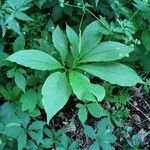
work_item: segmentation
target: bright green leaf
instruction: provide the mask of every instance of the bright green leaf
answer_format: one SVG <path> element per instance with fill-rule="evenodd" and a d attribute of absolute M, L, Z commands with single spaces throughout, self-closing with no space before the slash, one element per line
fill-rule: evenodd
<path fill-rule="evenodd" d="M 93 63 L 93 64 L 86 65 L 82 65 L 77 68 L 79 68 L 83 70 L 100 78 L 104 80 L 108 81 L 113 84 L 116 84 L 122 86 L 132 86 L 138 83 L 143 83 L 143 82 L 139 76 L 138 76 L 136 72 L 127 66 L 119 63 L 103 64 L 96 63 L 98 64 Z"/>
<path fill-rule="evenodd" d="M 77 58 L 79 54 L 78 48 L 79 50 L 78 44 L 79 40 L 78 36 L 74 30 L 70 27 L 67 25 L 66 30 L 67 36 L 69 41 L 71 45 L 72 54 L 74 58 Z"/>
<path fill-rule="evenodd" d="M 35 90 L 31 89 L 32 90 L 29 90 L 21 96 L 20 102 L 22 103 L 22 111 L 26 111 L 27 110 L 31 111 L 35 109 L 38 97 L 37 92 L 36 94 Z"/>
<path fill-rule="evenodd" d="M 85 55 L 85 54 L 95 47 L 100 41 L 102 38 L 101 29 L 101 25 L 99 21 L 95 21 L 93 22 L 86 27 L 83 33 L 81 43 L 81 56 Z"/>
<path fill-rule="evenodd" d="M 51 56 L 46 53 L 43 52 L 38 50 L 21 50 L 23 51 L 19 51 L 9 56 L 7 59 L 8 60 L 24 66 L 29 67 L 33 69 L 41 70 L 45 71 L 43 70 L 53 70 L 57 69 L 62 68 L 62 65 L 55 59 Z"/>
<path fill-rule="evenodd" d="M 83 107 L 78 110 L 78 114 L 79 120 L 80 120 L 82 124 L 87 120 L 88 114 L 86 107 Z"/>
<path fill-rule="evenodd" d="M 26 79 L 20 71 L 16 71 L 15 74 L 15 82 L 18 87 L 24 92 L 25 92 L 26 84 Z"/>
<path fill-rule="evenodd" d="M 84 75 L 80 73 L 75 71 L 71 71 L 69 74 L 70 84 L 73 90 L 73 91 L 78 98 L 79 99 L 81 100 L 96 101 L 97 98 L 98 101 L 102 101 L 105 96 L 105 90 L 101 85 L 95 84 L 90 83 L 90 80 Z M 78 83 L 83 83 L 81 84 Z M 96 99 L 95 98 L 96 96 Z"/>
<path fill-rule="evenodd" d="M 88 110 L 89 111 L 91 115 L 97 118 L 99 118 L 103 116 L 107 116 L 109 114 L 105 111 L 107 110 L 104 110 L 102 106 L 99 104 L 99 105 L 96 103 L 91 103 L 86 105 Z"/>
<path fill-rule="evenodd" d="M 22 36 L 18 36 L 14 42 L 13 45 L 13 51 L 16 52 L 20 50 L 24 49 L 25 45 L 25 38 Z"/>
<path fill-rule="evenodd" d="M 71 89 L 65 74 L 63 73 L 58 72 L 51 74 L 47 79 L 44 84 L 42 89 L 43 101 L 44 108 L 46 112 L 47 116 L 47 122 L 49 122 L 54 115 L 61 109 L 62 109 L 67 102 L 69 98 L 71 93 Z"/>
<path fill-rule="evenodd" d="M 65 61 L 68 51 L 67 53 L 68 46 L 67 36 L 66 38 L 66 36 L 60 28 L 58 25 L 55 30 L 53 32 L 52 37 L 53 43 L 56 49 L 59 51 L 63 61 Z"/>
<path fill-rule="evenodd" d="M 129 53 L 133 51 L 133 48 L 124 44 L 118 42 L 108 41 L 106 42 L 100 43 L 100 44 L 95 47 L 95 48 L 90 51 L 84 56 L 81 58 L 80 62 L 94 62 L 107 61 L 105 62 L 109 61 L 112 61 L 120 59 L 124 57 L 126 57 L 130 54 Z"/>

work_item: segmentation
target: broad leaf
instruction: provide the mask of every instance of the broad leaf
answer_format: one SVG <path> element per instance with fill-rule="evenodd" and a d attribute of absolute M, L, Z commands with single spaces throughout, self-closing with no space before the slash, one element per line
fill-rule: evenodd
<path fill-rule="evenodd" d="M 47 122 L 49 122 L 54 115 L 61 109 L 62 109 L 67 102 L 69 98 L 71 93 L 71 89 L 65 74 L 63 73 L 58 72 L 51 74 L 47 79 L 44 84 L 42 89 L 43 101 L 44 108 L 46 112 L 47 116 Z"/>
<path fill-rule="evenodd" d="M 86 105 L 88 110 L 92 116 L 97 117 L 95 118 L 99 118 L 103 116 L 108 116 L 108 112 L 105 110 L 103 108 L 99 103 L 99 105 L 96 103 L 91 103 Z"/>
<path fill-rule="evenodd" d="M 30 134 L 31 139 L 35 140 L 37 144 L 38 145 L 43 142 L 43 129 L 38 130 L 37 132 L 33 131 L 28 131 L 29 136 Z"/>
<path fill-rule="evenodd" d="M 27 136 L 25 132 L 19 136 L 17 140 L 18 142 L 18 150 L 23 150 L 27 142 Z"/>
<path fill-rule="evenodd" d="M 98 141 L 95 141 L 94 143 L 90 145 L 89 150 L 99 150 L 100 148 Z"/>
<path fill-rule="evenodd" d="M 17 117 L 15 113 L 16 113 L 16 105 L 12 103 L 7 102 L 3 104 L 0 108 L 0 114 L 1 122 L 5 124 L 10 124 L 15 122 L 16 123 L 20 124 L 21 122 L 19 118 Z"/>
<path fill-rule="evenodd" d="M 143 83 L 143 82 L 140 78 L 136 73 L 136 72 L 127 66 L 119 63 L 104 64 L 94 63 L 92 64 L 86 65 L 82 65 L 77 68 L 79 68 L 104 80 L 108 81 L 113 84 L 116 84 L 122 86 L 132 86 L 138 83 Z"/>
<path fill-rule="evenodd" d="M 28 130 L 32 130 L 37 131 L 43 128 L 45 124 L 45 122 L 41 121 L 36 121 L 32 123 L 28 128 Z"/>
<path fill-rule="evenodd" d="M 81 56 L 86 55 L 84 54 L 88 52 L 95 47 L 100 41 L 102 37 L 101 31 L 102 31 L 101 29 L 102 27 L 99 21 L 95 21 L 93 22 L 86 27 L 84 31 L 82 36 L 81 47 Z"/>
<path fill-rule="evenodd" d="M 7 59 L 8 60 L 24 66 L 29 67 L 33 69 L 41 70 L 45 71 L 43 70 L 53 70 L 57 69 L 62 68 L 62 65 L 56 60 L 51 56 L 46 53 L 43 52 L 38 50 L 21 50 L 23 51 L 19 51 L 9 56 Z"/>
<path fill-rule="evenodd" d="M 20 26 L 18 22 L 14 19 L 12 21 L 8 23 L 8 27 L 20 35 L 21 35 Z"/>
<path fill-rule="evenodd" d="M 98 100 L 99 101 L 103 100 L 103 99 L 105 96 L 105 90 L 101 85 L 95 84 L 90 83 L 90 80 L 85 76 L 80 73 L 75 71 L 71 71 L 69 74 L 70 84 L 72 88 L 74 93 L 77 97 L 78 99 L 83 100 L 94 101 Z M 79 84 L 80 83 L 82 84 Z"/>
<path fill-rule="evenodd" d="M 5 131 L 4 129 L 2 133 L 7 136 L 9 137 L 16 138 L 16 139 L 22 134 L 24 134 L 24 129 L 20 127 L 20 124 L 14 123 L 10 123 L 12 124 L 7 124 L 5 127 Z"/>
<path fill-rule="evenodd" d="M 63 61 L 65 61 L 67 54 L 68 44 L 67 37 L 66 36 L 60 28 L 58 25 L 55 30 L 53 32 L 52 37 L 53 43 L 56 49 L 59 51 Z"/>
<path fill-rule="evenodd" d="M 35 109 L 38 98 L 38 96 L 36 92 L 34 92 L 36 91 L 32 89 L 30 90 L 29 90 L 25 93 L 22 95 L 20 100 L 22 104 L 22 111 L 27 111 L 25 110 L 33 111 Z"/>
<path fill-rule="evenodd" d="M 79 53 L 79 49 L 78 44 L 79 40 L 78 36 L 74 30 L 70 27 L 67 25 L 66 30 L 67 36 L 69 41 L 71 45 L 71 49 L 73 57 L 76 58 L 78 57 Z"/>
<path fill-rule="evenodd" d="M 33 21 L 33 19 L 32 19 L 24 13 L 22 12 L 16 12 L 15 15 L 16 18 L 24 21 Z"/>
<path fill-rule="evenodd" d="M 25 92 L 26 84 L 26 79 L 20 71 L 16 71 L 15 74 L 15 82 L 18 87 L 24 92 Z"/>
<path fill-rule="evenodd" d="M 109 61 L 112 61 L 120 59 L 124 57 L 126 57 L 130 54 L 129 53 L 133 51 L 133 48 L 124 44 L 118 42 L 108 41 L 106 42 L 104 42 L 98 45 L 84 56 L 82 57 L 80 61 L 81 63 L 86 62 L 94 62 L 107 61 L 105 62 Z"/>
<path fill-rule="evenodd" d="M 88 114 L 87 110 L 85 106 L 84 106 L 80 108 L 79 107 L 78 114 L 79 120 L 80 120 L 82 124 L 87 120 Z"/>
<path fill-rule="evenodd" d="M 97 136 L 94 130 L 91 126 L 87 125 L 84 125 L 84 133 L 89 137 L 93 139 L 96 139 L 97 137 Z"/>
<path fill-rule="evenodd" d="M 13 51 L 16 52 L 20 50 L 24 49 L 25 45 L 25 38 L 22 36 L 18 36 L 14 42 L 13 45 Z"/>

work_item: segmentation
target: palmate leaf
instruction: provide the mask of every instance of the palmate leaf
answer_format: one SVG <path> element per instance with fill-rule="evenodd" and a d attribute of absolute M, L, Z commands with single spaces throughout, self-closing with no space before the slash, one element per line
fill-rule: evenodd
<path fill-rule="evenodd" d="M 134 50 L 133 48 L 124 44 L 117 42 L 112 41 L 109 41 L 105 42 L 98 44 L 95 48 L 90 51 L 80 59 L 80 63 L 87 62 L 94 62 L 107 61 L 105 62 L 109 61 L 112 61 L 120 59 L 124 57 L 128 56 L 128 54 Z"/>
<path fill-rule="evenodd" d="M 45 71 L 46 70 L 53 70 L 62 68 L 62 65 L 55 59 L 51 56 L 46 53 L 43 52 L 38 50 L 22 50 L 20 51 L 19 51 L 9 56 L 7 59 L 8 60 L 24 66 L 29 67 L 33 69 L 41 70 Z"/>
<path fill-rule="evenodd" d="M 143 81 L 138 76 L 135 71 L 128 67 L 128 66 L 118 63 L 110 63 L 106 64 L 100 63 L 93 63 L 91 64 L 78 66 L 79 69 L 81 69 L 102 79 L 108 81 L 113 84 L 116 84 L 122 86 L 132 86 L 138 83 L 143 83 Z"/>
<path fill-rule="evenodd" d="M 47 79 L 44 84 L 42 89 L 43 101 L 44 108 L 46 112 L 47 116 L 47 122 L 49 122 L 52 117 L 61 109 L 62 109 L 67 102 L 71 94 L 71 89 L 66 76 L 65 73 L 56 72 L 52 74 L 47 78 Z"/>
<path fill-rule="evenodd" d="M 105 96 L 105 90 L 101 85 L 95 84 L 90 83 L 90 81 L 87 77 L 80 73 L 75 71 L 71 71 L 69 74 L 69 76 L 70 84 L 72 88 L 74 93 L 78 98 L 78 99 L 83 100 L 94 101 L 98 100 L 99 101 L 103 100 L 103 99 Z"/>

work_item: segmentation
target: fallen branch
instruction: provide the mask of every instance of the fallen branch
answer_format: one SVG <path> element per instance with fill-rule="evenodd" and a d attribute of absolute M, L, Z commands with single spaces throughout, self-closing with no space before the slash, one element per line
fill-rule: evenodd
<path fill-rule="evenodd" d="M 128 103 L 138 111 L 144 115 L 146 117 L 149 122 L 150 122 L 150 118 L 141 110 L 133 104 L 130 102 Z"/>

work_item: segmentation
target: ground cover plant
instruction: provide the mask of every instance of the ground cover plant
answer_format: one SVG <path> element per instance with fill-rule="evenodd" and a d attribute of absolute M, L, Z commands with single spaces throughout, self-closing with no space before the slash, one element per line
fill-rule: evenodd
<path fill-rule="evenodd" d="M 108 150 L 119 149 L 148 150 L 150 147 L 150 100 L 150 86 L 149 82 L 150 74 L 150 53 L 150 0 L 109 0 L 105 1 L 101 0 L 34 0 L 2 0 L 0 3 L 0 91 L 0 149 L 5 150 L 12 148 L 16 150 L 30 149 L 41 150 L 45 149 L 68 150 Z"/>

